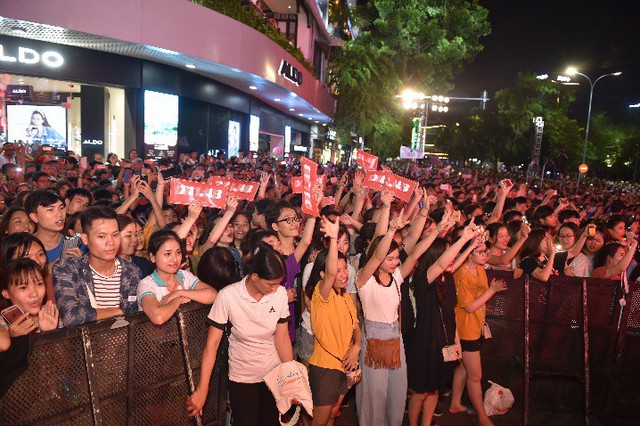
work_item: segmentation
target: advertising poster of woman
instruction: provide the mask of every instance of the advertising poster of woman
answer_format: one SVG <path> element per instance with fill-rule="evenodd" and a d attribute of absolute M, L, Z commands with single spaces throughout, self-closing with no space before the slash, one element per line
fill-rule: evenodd
<path fill-rule="evenodd" d="M 67 122 L 66 117 L 66 108 L 59 106 L 10 105 L 7 105 L 8 140 L 12 142 L 22 141 L 27 143 L 31 148 L 43 145 L 49 145 L 54 147 L 59 150 L 67 150 L 66 126 Z"/>

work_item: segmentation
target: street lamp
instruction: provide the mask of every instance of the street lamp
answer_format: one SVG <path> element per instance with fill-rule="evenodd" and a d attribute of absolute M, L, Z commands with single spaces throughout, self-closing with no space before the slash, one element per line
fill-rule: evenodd
<path fill-rule="evenodd" d="M 592 106 L 592 101 L 594 88 L 598 81 L 606 77 L 611 76 L 618 76 L 622 74 L 621 72 L 617 72 L 605 74 L 600 76 L 593 82 L 587 75 L 580 72 L 574 67 L 569 67 L 566 71 L 567 74 L 572 76 L 576 74 L 582 76 L 587 79 L 590 84 L 590 93 L 588 111 L 588 115 L 585 136 L 582 164 L 586 164 L 586 157 L 588 140 L 589 132 L 590 121 Z M 578 174 L 578 184 L 580 181 L 582 173 Z"/>

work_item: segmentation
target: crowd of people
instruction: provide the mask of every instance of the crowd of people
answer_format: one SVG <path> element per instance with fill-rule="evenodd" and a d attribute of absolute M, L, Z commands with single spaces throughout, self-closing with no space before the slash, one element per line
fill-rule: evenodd
<path fill-rule="evenodd" d="M 6 143 L 0 156 L 2 179 L 0 187 L 0 285 L 3 313 L 0 323 L 0 357 L 10 358 L 24 336 L 143 311 L 154 325 L 168 322 L 182 303 L 196 302 L 212 306 L 207 319 L 208 332 L 199 381 L 192 395 L 185 395 L 189 416 L 201 414 L 211 384 L 227 380 L 234 425 L 278 424 L 278 409 L 263 377 L 281 363 L 296 359 L 306 365 L 313 398 L 313 425 L 332 425 L 339 414 L 345 395 L 353 388 L 360 425 L 401 425 L 407 409 L 409 425 L 431 425 L 440 395 L 451 392 L 450 412 L 476 415 L 481 425 L 492 424 L 483 407 L 481 347 L 489 332 L 485 319 L 485 303 L 507 287 L 505 281 L 487 279 L 486 269 L 512 270 L 515 279 L 525 274 L 543 282 L 556 275 L 611 279 L 611 285 L 625 285 L 639 276 L 637 257 L 640 200 L 633 184 L 598 182 L 548 182 L 544 188 L 524 183 L 524 176 L 406 163 L 380 166 L 419 183 L 407 203 L 395 198 L 389 190 L 373 191 L 365 186 L 365 173 L 357 166 L 325 164 L 318 171 L 326 176 L 326 185 L 314 188 L 320 217 L 302 214 L 302 194 L 292 193 L 291 178 L 301 174 L 298 157 L 277 161 L 267 157 L 180 155 L 176 165 L 167 159 L 143 160 L 133 149 L 124 160 L 113 154 L 86 159 L 69 152 L 58 155 L 43 147 L 28 155 L 18 147 Z M 228 196 L 224 209 L 205 208 L 200 204 L 168 205 L 170 185 L 161 172 L 177 166 L 183 179 L 205 182 L 214 176 L 261 182 L 255 201 Z M 215 363 L 229 363 L 229 377 L 212 377 Z M 228 359 L 220 359 L 221 341 L 228 340 Z M 470 406 L 462 401 L 465 387 Z"/>

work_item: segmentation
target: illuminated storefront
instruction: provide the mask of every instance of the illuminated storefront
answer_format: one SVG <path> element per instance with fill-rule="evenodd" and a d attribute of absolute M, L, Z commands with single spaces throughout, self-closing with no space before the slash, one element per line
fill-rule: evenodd
<path fill-rule="evenodd" d="M 0 141 L 21 141 L 29 146 L 50 145 L 61 151 L 70 150 L 87 156 L 112 152 L 125 156 L 132 148 L 151 157 L 173 156 L 180 152 L 216 153 L 222 151 L 229 155 L 261 149 L 279 157 L 294 152 L 309 152 L 312 126 L 328 126 L 335 111 L 335 102 L 325 84 L 285 50 L 262 34 L 237 21 L 193 3 L 180 0 L 101 1 L 97 0 L 31 0 L 28 7 L 20 2 L 0 2 Z"/>

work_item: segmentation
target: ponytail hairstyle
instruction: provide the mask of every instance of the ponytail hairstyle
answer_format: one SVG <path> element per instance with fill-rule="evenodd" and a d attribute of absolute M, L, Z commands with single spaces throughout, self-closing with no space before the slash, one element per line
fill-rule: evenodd
<path fill-rule="evenodd" d="M 328 255 L 328 250 L 326 249 L 318 253 L 314 262 L 305 290 L 306 294 L 309 299 L 312 299 L 313 294 L 317 285 L 322 279 L 320 273 L 325 272 L 326 268 L 326 259 Z M 347 257 L 338 251 L 338 259 L 344 260 L 346 264 L 348 264 Z"/>
<path fill-rule="evenodd" d="M 286 270 L 286 266 L 282 255 L 275 250 L 269 245 L 261 242 L 258 247 L 252 252 L 248 254 L 243 268 L 248 276 L 254 273 L 260 278 L 266 280 L 273 280 L 285 278 Z"/>

